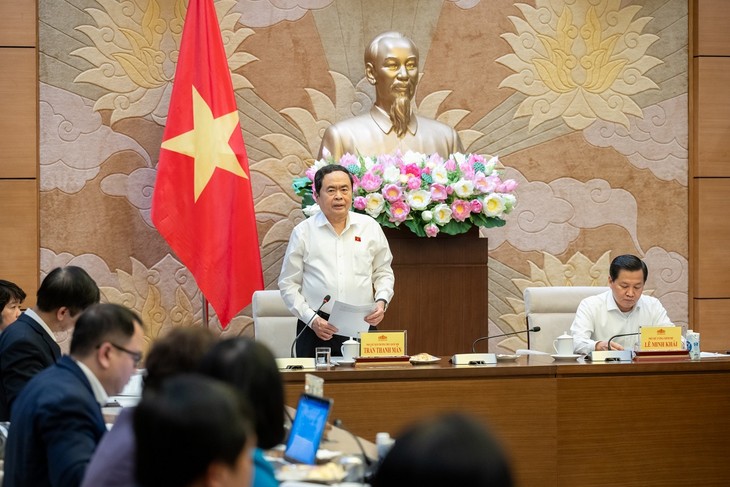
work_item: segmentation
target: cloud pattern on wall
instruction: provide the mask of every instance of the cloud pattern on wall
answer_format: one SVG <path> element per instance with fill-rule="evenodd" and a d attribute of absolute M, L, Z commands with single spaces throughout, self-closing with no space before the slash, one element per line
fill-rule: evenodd
<path fill-rule="evenodd" d="M 145 149 L 134 139 L 126 135 L 116 132 L 102 122 L 101 115 L 93 110 L 92 102 L 70 92 L 45 84 L 41 84 L 40 93 L 40 117 L 42 121 L 40 135 L 41 191 L 58 189 L 67 193 L 75 193 L 81 190 L 87 182 L 98 175 L 101 164 L 113 154 L 126 150 L 134 151 L 147 165 L 151 165 L 151 160 Z"/>

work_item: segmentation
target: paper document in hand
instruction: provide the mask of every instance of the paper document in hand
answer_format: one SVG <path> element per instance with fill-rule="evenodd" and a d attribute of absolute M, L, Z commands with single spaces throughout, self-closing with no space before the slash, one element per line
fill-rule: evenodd
<path fill-rule="evenodd" d="M 338 328 L 338 335 L 350 337 L 357 337 L 360 332 L 368 331 L 370 325 L 365 321 L 365 317 L 372 313 L 377 308 L 376 304 L 356 305 L 352 305 L 335 300 L 328 322 Z"/>

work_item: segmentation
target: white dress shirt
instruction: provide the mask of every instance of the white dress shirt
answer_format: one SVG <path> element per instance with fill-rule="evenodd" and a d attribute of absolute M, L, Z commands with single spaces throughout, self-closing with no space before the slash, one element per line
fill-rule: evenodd
<path fill-rule="evenodd" d="M 101 407 L 105 406 L 109 402 L 109 397 L 103 387 L 101 383 L 92 371 L 83 363 L 79 361 L 74 359 L 75 362 L 83 372 L 90 384 L 95 398 Z"/>
<path fill-rule="evenodd" d="M 674 326 L 669 319 L 666 311 L 658 299 L 645 295 L 641 296 L 632 310 L 628 312 L 622 312 L 618 307 L 613 297 L 612 290 L 583 299 L 578 308 L 570 330 L 574 340 L 574 347 L 575 353 L 587 354 L 595 349 L 595 344 L 599 341 L 605 341 L 616 335 L 626 333 L 638 333 L 641 326 Z M 611 342 L 622 345 L 626 349 L 634 349 L 639 337 L 635 336 L 620 337 Z"/>
<path fill-rule="evenodd" d="M 310 322 L 326 294 L 331 296 L 330 301 L 321 310 L 329 313 L 335 300 L 358 306 L 373 303 L 378 299 L 384 299 L 388 304 L 392 299 L 394 292 L 394 275 L 391 267 L 392 257 L 387 240 L 379 224 L 369 216 L 349 211 L 347 225 L 338 236 L 324 214 L 320 212 L 310 217 L 296 226 L 291 234 L 278 283 L 283 300 L 291 312 L 305 323 Z"/>

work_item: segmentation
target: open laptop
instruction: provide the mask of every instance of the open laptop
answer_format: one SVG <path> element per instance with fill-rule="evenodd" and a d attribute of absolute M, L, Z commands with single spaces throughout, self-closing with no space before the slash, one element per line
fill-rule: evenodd
<path fill-rule="evenodd" d="M 284 454 L 285 459 L 293 463 L 315 464 L 317 451 L 323 436 L 332 405 L 333 400 L 302 393 L 299 400 L 295 417 L 287 441 Z"/>

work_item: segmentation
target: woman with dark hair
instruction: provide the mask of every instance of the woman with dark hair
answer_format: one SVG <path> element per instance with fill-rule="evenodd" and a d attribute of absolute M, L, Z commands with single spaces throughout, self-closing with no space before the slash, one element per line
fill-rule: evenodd
<path fill-rule="evenodd" d="M 263 455 L 263 450 L 271 448 L 282 442 L 285 436 L 284 421 L 284 394 L 282 380 L 273 355 L 267 347 L 246 337 L 237 337 L 218 342 L 206 355 L 201 362 L 200 373 L 233 385 L 249 400 L 254 411 L 256 432 L 258 440 L 254 456 L 254 472 L 253 487 L 270 487 L 279 485 L 275 478 L 273 468 Z"/>
<path fill-rule="evenodd" d="M 396 442 L 384 459 L 372 482 L 372 487 L 440 487 L 450 485 L 462 487 L 512 487 L 512 478 L 507 460 L 496 440 L 480 423 L 463 415 L 451 413 L 432 420 L 419 423 L 409 428 Z"/>

